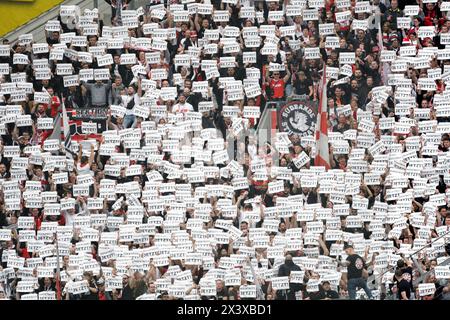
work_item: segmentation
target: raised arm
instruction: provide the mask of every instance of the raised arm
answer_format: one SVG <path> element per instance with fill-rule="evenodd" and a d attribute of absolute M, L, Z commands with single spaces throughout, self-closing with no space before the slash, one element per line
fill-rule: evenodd
<path fill-rule="evenodd" d="M 201 28 L 199 21 L 199 19 L 198 12 L 195 16 L 194 21 L 194 25 L 197 32 L 199 32 Z"/>
<path fill-rule="evenodd" d="M 283 79 L 283 80 L 286 84 L 291 76 L 291 74 L 287 65 L 287 63 L 285 63 L 286 69 L 286 74 Z"/>
<path fill-rule="evenodd" d="M 94 160 L 95 155 L 94 146 L 92 143 L 91 146 L 89 160 L 88 165 L 89 163 L 89 167 L 90 169 Z"/>

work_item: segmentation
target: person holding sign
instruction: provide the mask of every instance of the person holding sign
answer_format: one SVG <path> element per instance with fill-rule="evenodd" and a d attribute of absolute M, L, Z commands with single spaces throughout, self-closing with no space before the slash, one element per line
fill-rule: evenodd
<path fill-rule="evenodd" d="M 194 111 L 193 105 L 189 103 L 185 100 L 188 96 L 187 94 L 183 93 L 179 95 L 178 99 L 178 103 L 175 104 L 172 108 L 172 112 L 177 113 L 185 113 Z"/>
<path fill-rule="evenodd" d="M 346 245 L 345 252 L 348 255 L 345 262 L 339 261 L 340 265 L 347 267 L 347 286 L 350 300 L 356 300 L 356 288 L 362 288 L 365 292 L 369 299 L 373 299 L 371 291 L 367 286 L 367 267 L 362 257 L 355 253 L 355 251 L 352 245 Z"/>
<path fill-rule="evenodd" d="M 277 290 L 276 295 L 278 300 L 296 300 L 296 292 L 301 291 L 301 285 L 297 283 L 289 283 L 289 289 L 285 290 Z M 278 272 L 278 277 L 288 276 L 289 277 L 292 271 L 301 271 L 300 267 L 294 263 L 292 259 L 292 255 L 289 254 L 285 256 L 285 263 L 280 266 Z"/>
<path fill-rule="evenodd" d="M 269 92 L 268 97 L 272 100 L 283 100 L 285 97 L 285 87 L 290 77 L 290 72 L 288 68 L 286 68 L 286 73 L 284 77 L 281 77 L 281 75 L 280 71 L 274 71 L 271 76 L 269 74 L 266 79 L 269 90 Z"/>
<path fill-rule="evenodd" d="M 411 288 L 409 283 L 403 276 L 403 271 L 399 269 L 395 271 L 395 279 L 397 283 L 396 288 L 398 300 L 410 300 L 411 296 Z"/>
<path fill-rule="evenodd" d="M 81 81 L 81 85 L 86 88 L 87 100 L 87 106 L 89 107 L 102 108 L 107 107 L 112 104 L 111 84 L 109 80 L 107 84 L 100 80 L 97 80 L 94 84 Z"/>

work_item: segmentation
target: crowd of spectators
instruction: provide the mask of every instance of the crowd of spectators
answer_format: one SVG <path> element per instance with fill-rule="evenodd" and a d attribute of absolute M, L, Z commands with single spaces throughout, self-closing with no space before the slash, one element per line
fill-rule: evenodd
<path fill-rule="evenodd" d="M 103 21 L 101 12 L 62 5 L 58 19 L 46 22 L 46 42 L 36 43 L 28 33 L 11 44 L 6 38 L 0 46 L 0 297 L 5 299 L 132 300 L 136 299 L 301 300 L 354 299 L 450 299 L 450 203 L 450 91 L 445 88 L 450 75 L 450 35 L 449 2 L 428 0 L 406 5 L 400 1 L 310 0 L 210 0 L 184 1 L 170 0 L 131 10 L 127 0 L 118 14 L 116 6 L 111 21 Z M 260 119 L 268 102 L 284 102 L 300 95 L 319 106 L 324 75 L 327 82 L 328 137 L 331 168 L 314 166 L 316 137 L 278 132 L 270 141 L 260 142 Z M 68 146 L 64 112 L 95 108 L 106 110 L 104 131 L 85 119 L 81 133 Z"/>

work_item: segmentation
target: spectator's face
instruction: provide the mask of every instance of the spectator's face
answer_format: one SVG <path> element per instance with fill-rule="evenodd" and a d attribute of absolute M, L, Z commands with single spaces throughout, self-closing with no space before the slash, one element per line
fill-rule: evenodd
<path fill-rule="evenodd" d="M 358 84 L 356 80 L 352 80 L 351 83 L 351 88 L 355 90 L 358 89 Z"/>
<path fill-rule="evenodd" d="M 2 174 L 6 172 L 6 166 L 4 164 L 0 164 L 0 173 L 2 173 Z"/>
<path fill-rule="evenodd" d="M 148 292 L 151 293 L 156 293 L 156 285 L 154 283 L 150 283 L 148 286 Z"/>
<path fill-rule="evenodd" d="M 278 72 L 274 72 L 273 75 L 274 80 L 279 80 L 280 78 L 280 73 Z"/>
<path fill-rule="evenodd" d="M 325 291 L 329 291 L 331 288 L 329 283 L 327 282 L 322 285 L 322 286 L 324 290 Z"/>
<path fill-rule="evenodd" d="M 327 22 L 333 22 L 333 13 L 331 11 L 327 11 L 326 16 L 327 18 Z"/>
<path fill-rule="evenodd" d="M 367 86 L 372 87 L 373 85 L 373 78 L 372 79 L 371 77 L 367 78 L 367 82 L 366 80 Z"/>
<path fill-rule="evenodd" d="M 446 139 L 448 140 L 444 140 L 443 142 L 443 146 L 446 148 L 450 148 L 450 140 Z"/>
<path fill-rule="evenodd" d="M 422 99 L 421 106 L 423 108 L 427 108 L 428 106 L 428 101 L 424 99 L 423 101 Z"/>
<path fill-rule="evenodd" d="M 187 98 L 183 95 L 180 95 L 179 99 L 179 103 L 183 104 L 184 102 L 185 104 L 186 99 Z"/>
<path fill-rule="evenodd" d="M 391 0 L 391 6 L 394 10 L 395 9 L 398 7 L 398 1 L 396 0 Z"/>
<path fill-rule="evenodd" d="M 379 116 L 375 115 L 372 117 L 374 123 L 377 124 L 378 124 L 379 120 Z"/>
<path fill-rule="evenodd" d="M 292 53 L 290 52 L 286 52 L 286 59 L 287 61 L 291 61 L 293 56 L 292 57 Z"/>
<path fill-rule="evenodd" d="M 127 88 L 127 91 L 128 95 L 132 95 L 136 92 L 135 91 L 134 87 L 130 86 Z"/>
<path fill-rule="evenodd" d="M 42 175 L 42 169 L 38 168 L 37 167 L 34 171 L 35 175 L 39 177 L 43 176 Z"/>

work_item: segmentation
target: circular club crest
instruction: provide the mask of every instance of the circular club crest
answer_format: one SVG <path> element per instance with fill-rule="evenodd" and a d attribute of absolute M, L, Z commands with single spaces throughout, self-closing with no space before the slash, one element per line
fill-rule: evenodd
<path fill-rule="evenodd" d="M 314 134 L 315 127 L 314 129 L 316 115 L 309 105 L 302 102 L 290 102 L 283 106 L 280 111 L 280 129 L 290 135 L 296 134 L 302 137 L 305 136 L 310 136 Z"/>

